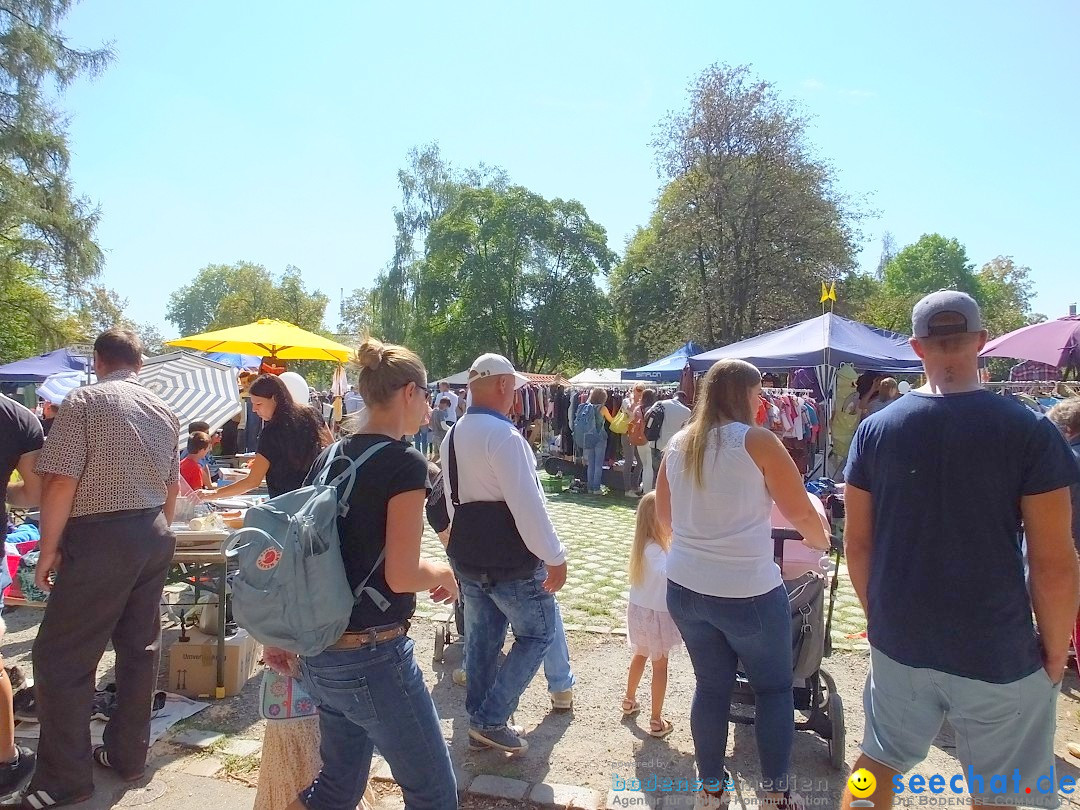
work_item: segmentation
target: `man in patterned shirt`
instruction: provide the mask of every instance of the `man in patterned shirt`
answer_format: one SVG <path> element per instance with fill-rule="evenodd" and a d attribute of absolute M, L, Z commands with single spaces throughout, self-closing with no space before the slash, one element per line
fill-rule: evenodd
<path fill-rule="evenodd" d="M 51 592 L 33 651 L 40 730 L 37 770 L 21 807 L 41 810 L 81 801 L 93 793 L 93 762 L 116 770 L 121 778 L 133 782 L 143 775 L 148 745 L 152 697 L 160 656 L 159 602 L 176 541 L 170 530 L 178 490 L 178 421 L 166 404 L 136 381 L 142 362 L 142 344 L 134 332 L 113 328 L 100 335 L 93 346 L 98 383 L 72 391 L 64 400 L 38 461 L 37 470 L 44 478 L 41 506 L 41 541 L 36 585 Z M 88 722 L 97 665 L 110 639 L 116 652 L 117 705 L 104 734 L 104 745 L 91 750 Z"/>

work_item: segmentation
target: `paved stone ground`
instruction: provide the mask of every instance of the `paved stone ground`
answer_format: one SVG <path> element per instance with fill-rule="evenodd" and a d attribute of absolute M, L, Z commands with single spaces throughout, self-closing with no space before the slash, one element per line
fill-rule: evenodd
<path fill-rule="evenodd" d="M 567 629 L 624 630 L 628 594 L 627 567 L 634 531 L 636 501 L 614 494 L 599 497 L 567 493 L 547 495 L 549 510 L 560 536 L 570 551 L 567 582 L 558 596 Z M 865 631 L 865 619 L 846 572 L 846 567 L 841 565 L 832 632 L 834 649 L 867 650 L 866 640 L 859 635 Z M 424 536 L 422 554 L 430 559 L 445 560 L 445 553 L 436 536 L 429 529 Z M 440 607 L 421 599 L 418 603 L 417 616 L 433 617 L 443 612 Z"/>

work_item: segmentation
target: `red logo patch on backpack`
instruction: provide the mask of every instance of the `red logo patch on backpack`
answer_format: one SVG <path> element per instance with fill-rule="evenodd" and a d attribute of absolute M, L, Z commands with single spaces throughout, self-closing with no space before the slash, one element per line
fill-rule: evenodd
<path fill-rule="evenodd" d="M 261 570 L 270 570 L 277 566 L 282 556 L 280 550 L 273 548 L 267 548 L 261 553 L 256 562 L 257 567 Z"/>

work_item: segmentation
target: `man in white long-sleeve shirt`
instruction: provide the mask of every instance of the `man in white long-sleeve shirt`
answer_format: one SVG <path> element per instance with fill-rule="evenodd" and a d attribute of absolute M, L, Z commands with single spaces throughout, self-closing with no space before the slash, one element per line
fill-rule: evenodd
<path fill-rule="evenodd" d="M 553 527 L 537 477 L 532 450 L 507 417 L 517 388 L 526 383 L 505 357 L 487 353 L 476 360 L 469 372 L 472 405 L 444 439 L 440 453 L 445 463 L 448 511 L 452 521 L 448 553 L 458 576 L 465 603 L 465 645 L 468 670 L 466 708 L 470 716 L 469 736 L 474 745 L 512 752 L 526 751 L 528 743 L 507 723 L 525 689 L 538 670 L 561 627 L 554 595 L 563 586 L 566 576 L 565 550 Z M 509 623 L 516 638 L 501 668 L 497 664 Z"/>

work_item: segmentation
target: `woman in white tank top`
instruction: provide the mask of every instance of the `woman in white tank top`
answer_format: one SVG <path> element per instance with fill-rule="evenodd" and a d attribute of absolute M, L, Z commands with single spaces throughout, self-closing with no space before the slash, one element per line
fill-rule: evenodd
<path fill-rule="evenodd" d="M 657 477 L 657 517 L 673 529 L 668 564 L 668 608 L 683 637 L 695 671 L 696 687 L 691 710 L 691 723 L 700 778 L 707 788 L 697 798 L 697 808 L 718 808 L 728 776 L 724 766 L 728 735 L 730 700 L 739 661 L 755 693 L 757 736 L 763 788 L 777 809 L 788 810 L 801 806 L 787 789 L 791 749 L 794 736 L 790 616 L 787 595 L 773 557 L 770 516 L 773 501 L 812 548 L 826 550 L 830 542 L 807 496 L 799 472 L 778 437 L 754 424 L 761 391 L 761 374 L 754 366 L 739 360 L 722 360 L 709 371 L 689 425 L 670 441 Z"/>

